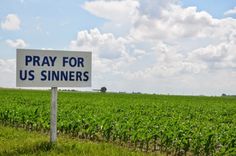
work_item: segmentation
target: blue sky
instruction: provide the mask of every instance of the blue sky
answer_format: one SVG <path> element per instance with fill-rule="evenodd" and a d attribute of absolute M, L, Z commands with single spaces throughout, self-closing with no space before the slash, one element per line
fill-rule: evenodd
<path fill-rule="evenodd" d="M 81 6 L 84 1 L 73 0 L 69 1 L 51 1 L 53 0 L 43 2 L 39 0 L 27 0 L 23 1 L 17 0 L 2 0 L 0 7 L 0 19 L 4 20 L 4 18 L 7 14 L 12 13 L 17 14 L 21 21 L 21 31 L 12 31 L 0 30 L 1 48 L 8 52 L 1 53 L 1 58 L 14 58 L 14 53 L 11 49 L 4 44 L 4 40 L 13 38 L 24 38 L 25 40 L 30 42 L 29 45 L 30 48 L 52 48 L 61 49 L 68 45 L 69 41 L 75 36 L 77 31 L 85 29 L 89 29 L 99 26 L 105 21 L 92 15 L 88 12 L 84 10 Z"/>
<path fill-rule="evenodd" d="M 236 6 L 236 1 L 234 0 L 182 0 L 182 2 L 181 2 L 184 7 L 192 6 L 196 6 L 197 7 L 199 11 L 206 11 L 212 15 L 213 17 L 218 18 L 224 18 L 224 12 L 225 12 L 231 9 Z"/>
<path fill-rule="evenodd" d="M 1 75 L 6 75 L 14 77 L 16 48 L 43 49 L 86 50 L 93 50 L 94 74 L 93 83 L 95 88 L 105 85 L 112 91 L 126 91 L 130 92 L 134 91 L 181 94 L 219 94 L 223 91 L 227 93 L 232 94 L 236 92 L 232 85 L 234 85 L 233 79 L 235 79 L 235 61 L 236 55 L 234 51 L 233 52 L 236 26 L 236 0 L 172 0 L 123 0 L 119 1 L 93 0 L 87 1 L 83 0 L 50 0 L 46 1 L 34 0 L 0 0 L 0 65 Z M 2 77 L 0 86 L 10 87 L 14 87 L 15 80 Z M 213 83 L 208 86 L 209 82 L 203 87 L 199 87 L 198 83 L 204 79 Z M 215 85 L 221 81 L 227 75 L 228 84 L 224 83 L 221 86 Z"/>

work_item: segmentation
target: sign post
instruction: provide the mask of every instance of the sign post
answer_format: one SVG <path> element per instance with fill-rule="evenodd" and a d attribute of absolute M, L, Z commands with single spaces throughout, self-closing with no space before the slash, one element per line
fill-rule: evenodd
<path fill-rule="evenodd" d="M 50 142 L 52 143 L 56 142 L 57 136 L 57 87 L 52 87 L 51 90 L 51 105 L 50 120 Z"/>
<path fill-rule="evenodd" d="M 54 50 L 44 50 L 22 49 L 17 49 L 16 70 L 16 87 L 51 87 L 51 102 L 50 125 L 50 142 L 55 143 L 57 138 L 57 91 L 58 87 L 91 87 L 91 60 L 92 62 L 91 52 L 66 51 Z"/>

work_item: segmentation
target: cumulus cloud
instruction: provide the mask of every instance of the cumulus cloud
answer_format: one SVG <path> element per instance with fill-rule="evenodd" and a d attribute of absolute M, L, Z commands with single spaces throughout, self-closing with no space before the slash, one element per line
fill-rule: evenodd
<path fill-rule="evenodd" d="M 236 36 L 235 32 L 236 26 L 236 20 L 232 18 L 219 19 L 213 18 L 207 11 L 200 11 L 195 7 L 188 7 L 184 8 L 179 5 L 179 0 L 159 0 L 155 1 L 149 0 L 99 0 L 86 2 L 83 7 L 94 15 L 107 20 L 102 27 L 78 32 L 77 38 L 71 41 L 70 46 L 71 49 L 93 49 L 93 64 L 95 71 L 96 81 L 94 84 L 98 85 L 106 82 L 108 87 L 117 90 L 137 90 L 151 92 L 157 89 L 164 93 L 179 93 L 181 89 L 183 92 L 199 94 L 221 94 L 220 88 L 233 92 L 236 90 L 223 81 L 227 75 L 227 80 L 231 85 L 235 85 L 236 70 L 236 53 L 234 52 L 236 40 Z M 225 14 L 233 13 L 233 10 Z"/>
<path fill-rule="evenodd" d="M 235 15 L 236 13 L 236 7 L 234 7 L 234 8 L 229 10 L 224 13 L 225 16 Z"/>
<path fill-rule="evenodd" d="M 95 16 L 100 17 L 107 20 L 107 21 L 101 29 L 107 32 L 111 32 L 115 34 L 121 33 L 126 34 L 132 26 L 138 16 L 138 12 L 137 8 L 139 7 L 139 2 L 135 0 L 123 0 L 119 1 L 115 0 L 116 1 L 111 0 L 111 1 L 103 0 L 101 0 L 97 1 L 89 1 L 84 3 L 83 8 L 85 9 Z"/>
<path fill-rule="evenodd" d="M 7 45 L 13 48 L 25 48 L 27 46 L 26 42 L 22 39 L 11 40 L 9 39 L 7 40 L 6 41 Z"/>
<path fill-rule="evenodd" d="M 209 66 L 210 68 L 214 69 L 218 68 L 222 68 L 226 70 L 229 69 L 236 69 L 236 57 L 235 50 L 234 50 L 236 47 L 236 35 L 235 33 L 230 35 L 230 41 L 227 41 L 227 40 L 218 44 L 213 45 L 209 45 L 206 47 L 197 49 L 193 51 L 190 55 L 190 57 L 203 62 Z"/>
<path fill-rule="evenodd" d="M 5 18 L 5 20 L 1 22 L 1 28 L 7 30 L 11 31 L 14 30 L 19 30 L 20 28 L 21 21 L 17 15 L 15 14 L 8 14 Z"/>
<path fill-rule="evenodd" d="M 115 38 L 113 34 L 109 33 L 101 34 L 99 30 L 96 28 L 94 29 L 89 30 L 91 31 L 82 31 L 78 32 L 76 40 L 71 41 L 70 45 L 70 49 L 78 49 L 78 48 L 86 50 L 92 50 L 97 55 L 101 58 L 112 59 L 117 59 L 123 56 L 125 52 L 125 48 L 124 43 L 125 45 L 126 40 L 120 37 L 121 38 Z"/>
<path fill-rule="evenodd" d="M 143 16 L 139 18 L 136 22 L 134 27 L 131 30 L 130 36 L 131 34 L 133 38 L 139 39 L 146 38 L 152 40 L 158 40 L 156 39 L 163 40 L 167 40 L 190 37 L 202 37 L 206 36 L 211 33 L 211 28 L 215 26 L 215 22 L 212 17 L 208 13 L 203 11 L 201 12 L 197 12 L 197 8 L 195 7 L 182 8 L 179 6 L 172 6 L 170 9 L 166 10 L 162 10 L 160 15 L 157 19 L 157 17 L 153 17 Z"/>

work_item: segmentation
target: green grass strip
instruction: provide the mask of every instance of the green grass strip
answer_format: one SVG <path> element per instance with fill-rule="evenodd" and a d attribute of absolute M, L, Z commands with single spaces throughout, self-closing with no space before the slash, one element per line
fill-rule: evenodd
<path fill-rule="evenodd" d="M 109 143 L 97 143 L 88 141 L 84 141 L 70 138 L 66 136 L 59 136 L 57 144 L 50 144 L 48 135 L 35 132 L 26 131 L 22 129 L 18 129 L 10 127 L 7 127 L 0 125 L 0 156 L 26 155 L 43 155 L 41 156 L 48 155 L 55 155 L 59 156 L 66 155 L 96 156 L 136 156 L 155 155 L 159 155 L 156 153 L 145 153 L 137 151 L 133 151 L 129 149 L 122 147 L 117 146 Z"/>

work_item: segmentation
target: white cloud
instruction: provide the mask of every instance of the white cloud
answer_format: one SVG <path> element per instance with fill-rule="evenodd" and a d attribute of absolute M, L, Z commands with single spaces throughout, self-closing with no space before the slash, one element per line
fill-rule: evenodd
<path fill-rule="evenodd" d="M 15 75 L 16 71 L 15 72 L 16 68 L 16 63 L 15 59 L 0 59 L 0 86 L 3 87 L 15 87 L 15 83 L 16 81 L 15 82 L 16 73 Z"/>
<path fill-rule="evenodd" d="M 182 8 L 179 6 L 173 6 L 167 10 L 161 10 L 161 14 L 157 17 L 155 17 L 141 16 L 136 22 L 134 26 L 131 30 L 131 31 L 130 35 L 134 38 L 139 40 L 140 39 L 146 38 L 150 40 L 170 40 L 189 37 L 202 37 L 207 36 L 212 33 L 211 30 L 215 25 L 216 20 L 214 20 L 208 13 L 201 11 L 203 12 L 197 12 L 197 8 L 195 7 Z"/>
<path fill-rule="evenodd" d="M 114 1 L 109 1 L 101 0 L 99 1 L 93 1 L 85 2 L 84 6 L 83 7 L 90 12 L 95 15 L 99 17 L 104 18 L 109 20 L 121 22 L 128 21 L 138 14 L 136 9 L 139 5 L 138 1 L 132 0 Z"/>
<path fill-rule="evenodd" d="M 137 8 L 139 7 L 139 2 L 135 0 L 123 0 L 119 1 L 115 0 L 111 1 L 104 0 L 100 0 L 98 1 L 89 1 L 84 3 L 83 8 L 85 9 L 94 15 L 98 17 L 103 18 L 107 20 L 106 24 L 104 25 L 102 29 L 106 32 L 111 32 L 115 34 L 121 33 L 126 34 L 132 26 L 138 16 L 138 12 Z"/>
<path fill-rule="evenodd" d="M 8 14 L 5 19 L 5 20 L 1 22 L 1 28 L 7 30 L 11 31 L 14 30 L 19 30 L 20 28 L 21 21 L 17 15 L 15 14 Z"/>
<path fill-rule="evenodd" d="M 13 40 L 7 39 L 9 40 L 6 40 L 7 45 L 13 48 L 24 48 L 28 45 L 27 44 L 23 39 L 19 39 Z"/>
<path fill-rule="evenodd" d="M 235 33 L 230 35 L 230 41 L 227 41 L 227 40 L 218 44 L 212 45 L 208 45 L 207 47 L 201 48 L 195 50 L 190 54 L 190 58 L 193 58 L 203 62 L 213 69 L 219 68 L 227 70 L 228 69 L 236 69 L 236 55 L 235 51 L 236 45 L 236 35 Z"/>
<path fill-rule="evenodd" d="M 124 45 L 126 41 L 122 38 L 115 38 L 113 34 L 109 33 L 101 34 L 99 30 L 96 28 L 89 31 L 82 31 L 78 32 L 76 40 L 71 41 L 70 48 L 71 49 L 75 50 L 76 49 L 80 49 L 92 51 L 101 58 L 110 59 L 117 59 L 125 55 L 125 47 Z"/>
<path fill-rule="evenodd" d="M 95 1 L 90 1 L 85 3 L 84 8 L 94 15 L 108 20 L 102 27 L 92 30 L 79 32 L 77 38 L 71 42 L 70 47 L 84 48 L 85 47 L 94 49 L 93 65 L 95 69 L 96 80 L 95 85 L 107 85 L 107 87 L 115 90 L 142 91 L 152 92 L 158 90 L 164 93 L 180 93 L 211 94 L 219 94 L 225 90 L 234 93 L 236 90 L 224 81 L 224 77 L 227 76 L 227 81 L 234 85 L 234 79 L 236 76 L 236 53 L 234 52 L 236 40 L 236 36 L 235 32 L 236 26 L 236 20 L 232 18 L 218 19 L 213 18 L 210 14 L 204 11 L 197 11 L 197 7 L 190 7 L 184 8 L 179 5 L 179 0 L 119 0 L 99 0 Z"/>
<path fill-rule="evenodd" d="M 234 7 L 234 8 L 229 10 L 224 13 L 225 16 L 229 16 L 234 15 L 236 14 L 236 7 Z"/>

